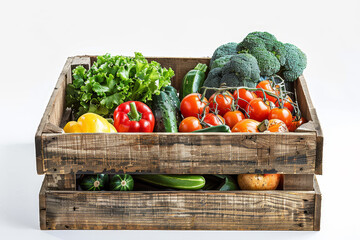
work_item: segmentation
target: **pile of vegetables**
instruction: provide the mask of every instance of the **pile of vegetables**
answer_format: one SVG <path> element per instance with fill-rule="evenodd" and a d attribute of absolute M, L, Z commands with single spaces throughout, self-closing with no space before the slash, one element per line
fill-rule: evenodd
<path fill-rule="evenodd" d="M 104 117 L 110 117 L 118 105 L 128 101 L 139 101 L 145 103 L 151 101 L 154 94 L 158 96 L 161 88 L 170 85 L 170 79 L 174 76 L 174 72 L 171 68 L 167 69 L 162 67 L 158 62 L 153 61 L 149 63 L 141 53 L 135 53 L 135 57 L 115 56 L 107 55 L 99 56 L 88 71 L 83 66 L 79 66 L 73 70 L 73 82 L 67 85 L 66 94 L 66 105 L 71 108 L 76 119 L 86 112 L 95 113 Z"/>
<path fill-rule="evenodd" d="M 132 175 L 126 174 L 85 174 L 80 176 L 77 181 L 79 190 L 88 191 L 161 191 L 189 190 L 193 191 L 198 190 L 207 190 L 230 191 L 239 190 L 239 186 L 243 190 L 273 190 L 278 188 L 282 175 L 278 174 L 251 174 L 229 175 L 163 175 L 153 174 L 149 175 L 145 174 Z"/>
<path fill-rule="evenodd" d="M 294 95 L 292 83 L 303 73 L 307 63 L 306 55 L 294 45 L 280 42 L 272 34 L 265 32 L 254 32 L 249 34 L 239 43 L 231 42 L 220 46 L 214 52 L 209 65 L 199 63 L 185 75 L 179 93 L 171 84 L 171 79 L 174 75 L 174 70 L 163 68 L 157 61 L 148 62 L 141 53 L 135 53 L 134 57 L 104 55 L 98 57 L 89 70 L 80 65 L 73 70 L 73 82 L 66 86 L 66 106 L 71 108 L 73 121 L 69 121 L 64 128 L 65 133 L 91 133 L 100 132 L 105 133 L 128 132 L 193 132 L 199 134 L 209 132 L 283 132 L 294 131 L 306 120 L 302 117 Z M 79 180 L 79 189 L 92 191 L 107 190 L 117 191 L 170 189 L 195 190 L 226 190 L 247 189 L 260 190 L 277 188 L 281 179 L 280 174 L 241 174 L 237 176 L 221 175 L 137 175 L 119 174 L 115 175 L 97 174 L 95 175 L 82 175 Z M 236 185 L 235 177 L 239 181 Z"/>

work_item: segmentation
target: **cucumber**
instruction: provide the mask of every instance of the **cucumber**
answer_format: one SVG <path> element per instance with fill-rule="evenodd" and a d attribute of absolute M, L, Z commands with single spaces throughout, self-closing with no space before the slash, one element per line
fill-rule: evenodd
<path fill-rule="evenodd" d="M 113 176 L 112 175 L 109 185 L 109 190 L 114 191 L 129 191 L 133 190 L 134 185 L 134 181 L 131 175 L 125 174 L 117 174 Z"/>
<path fill-rule="evenodd" d="M 141 180 L 148 183 L 160 186 L 172 188 L 176 189 L 189 190 L 197 190 L 203 188 L 206 182 L 204 177 L 200 175 L 158 175 L 154 174 L 156 175 L 134 175 L 134 178 Z"/>
<path fill-rule="evenodd" d="M 191 70 L 185 75 L 183 79 L 182 84 L 180 91 L 180 99 L 182 99 L 189 94 L 198 92 L 199 90 L 202 86 L 204 82 L 205 78 L 205 73 L 207 69 L 207 65 L 205 64 L 199 63 L 195 68 Z"/>
<path fill-rule="evenodd" d="M 164 92 L 166 91 L 161 91 L 159 95 L 153 95 L 152 109 L 155 119 L 154 133 L 155 132 L 174 132 L 172 133 L 178 132 L 178 124 L 176 111 L 171 102 L 170 97 Z"/>
<path fill-rule="evenodd" d="M 169 96 L 171 103 L 175 109 L 177 120 L 178 125 L 179 125 L 182 119 L 181 115 L 180 106 L 180 100 L 177 93 L 177 90 L 173 87 L 169 85 L 169 86 L 164 87 L 163 89 L 168 96 Z"/>
<path fill-rule="evenodd" d="M 79 184 L 82 190 L 89 191 L 98 191 L 105 190 L 107 187 L 109 178 L 107 174 L 94 174 L 96 175 L 84 174 L 86 175 L 81 175 L 80 180 L 80 184 Z"/>
<path fill-rule="evenodd" d="M 209 132 L 231 132 L 230 127 L 226 125 L 216 125 L 218 126 L 207 127 L 209 128 L 204 128 L 199 130 L 193 131 L 195 133 L 200 132 L 198 133 Z"/>

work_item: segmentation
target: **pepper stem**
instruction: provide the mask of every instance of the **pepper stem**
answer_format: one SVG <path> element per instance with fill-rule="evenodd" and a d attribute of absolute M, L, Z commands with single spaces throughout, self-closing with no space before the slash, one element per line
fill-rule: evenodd
<path fill-rule="evenodd" d="M 130 120 L 131 121 L 139 121 L 142 117 L 141 113 L 138 112 L 136 106 L 135 102 L 131 102 L 130 105 L 130 113 L 129 111 L 128 116 Z"/>

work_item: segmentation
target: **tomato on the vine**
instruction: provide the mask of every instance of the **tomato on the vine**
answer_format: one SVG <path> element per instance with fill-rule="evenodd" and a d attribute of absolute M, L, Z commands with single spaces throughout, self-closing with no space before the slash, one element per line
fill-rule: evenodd
<path fill-rule="evenodd" d="M 286 108 L 272 108 L 268 116 L 268 119 L 278 119 L 283 121 L 286 125 L 286 126 L 290 126 L 292 122 L 292 115 L 290 111 Z"/>
<path fill-rule="evenodd" d="M 225 120 L 225 124 L 232 128 L 236 125 L 235 124 L 244 119 L 245 119 L 244 114 L 242 112 L 238 111 L 229 111 L 223 116 Z"/>
<path fill-rule="evenodd" d="M 237 99 L 237 104 L 240 108 L 245 110 L 249 102 L 254 99 L 258 97 L 257 96 L 254 92 L 252 92 L 243 88 L 235 91 L 233 95 L 236 102 Z"/>
<path fill-rule="evenodd" d="M 217 109 L 217 113 L 222 116 L 225 115 L 226 112 L 231 111 L 232 101 L 233 103 L 233 97 L 230 92 L 226 91 L 227 92 L 215 93 L 210 97 L 209 102 L 209 107 L 211 111 L 216 112 Z"/>
<path fill-rule="evenodd" d="M 265 103 L 261 98 L 256 98 L 252 100 L 251 100 L 249 104 L 247 105 L 246 110 L 249 116 L 249 118 L 256 120 L 260 122 L 268 118 L 270 111 L 270 106 Z"/>
<path fill-rule="evenodd" d="M 295 132 L 296 129 L 304 123 L 307 121 L 302 117 L 298 120 L 297 121 L 295 116 L 294 116 L 291 124 L 288 128 L 290 132 Z"/>
<path fill-rule="evenodd" d="M 180 105 L 180 110 L 184 118 L 192 116 L 198 118 L 201 114 L 202 116 L 203 112 L 208 113 L 209 111 L 209 107 L 207 106 L 208 102 L 205 96 L 201 102 L 201 94 L 196 93 L 192 93 L 184 97 Z"/>
<path fill-rule="evenodd" d="M 207 114 L 206 114 L 203 120 L 203 122 L 204 122 L 212 126 L 222 125 L 225 124 L 225 121 L 223 117 L 219 115 L 213 114 L 215 113 L 209 113 Z"/>
<path fill-rule="evenodd" d="M 274 89 L 271 85 L 271 82 L 269 80 L 265 80 L 260 82 L 259 82 L 256 87 L 257 88 L 269 91 L 271 93 L 277 96 L 279 96 L 279 92 Z M 277 101 L 277 98 L 273 96 L 268 95 L 270 94 L 265 93 L 266 98 L 270 101 L 274 103 Z M 257 91 L 256 92 L 257 96 L 264 98 L 264 96 L 263 91 L 259 90 Z"/>
<path fill-rule="evenodd" d="M 282 120 L 276 119 L 271 119 L 269 120 L 268 131 L 273 132 L 288 132 L 288 129 L 286 125 Z"/>
<path fill-rule="evenodd" d="M 259 132 L 258 127 L 260 123 L 260 122 L 257 121 L 252 119 L 244 119 L 235 124 L 231 131 L 234 132 Z"/>
<path fill-rule="evenodd" d="M 286 108 L 292 113 L 294 108 L 292 104 L 293 102 L 289 95 L 286 95 L 285 99 L 284 97 L 284 101 L 283 106 Z M 276 99 L 275 104 L 278 108 L 279 107 L 279 103 Z M 280 102 L 282 102 L 281 100 L 280 98 Z"/>
<path fill-rule="evenodd" d="M 193 132 L 193 131 L 202 129 L 202 126 L 199 120 L 195 117 L 186 117 L 188 118 L 183 119 L 179 126 L 179 132 Z"/>

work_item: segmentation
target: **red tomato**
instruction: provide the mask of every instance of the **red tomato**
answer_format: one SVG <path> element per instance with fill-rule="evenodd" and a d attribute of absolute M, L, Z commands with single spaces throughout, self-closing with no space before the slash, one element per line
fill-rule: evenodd
<path fill-rule="evenodd" d="M 268 117 L 269 121 L 271 119 L 278 119 L 283 121 L 286 125 L 286 126 L 290 127 L 290 126 L 292 122 L 292 115 L 290 111 L 286 108 L 280 109 L 282 108 L 272 108 Z"/>
<path fill-rule="evenodd" d="M 289 95 L 285 95 L 287 96 L 284 99 L 284 104 L 283 104 L 285 108 L 286 108 L 292 113 L 294 108 L 292 104 L 290 103 L 294 103 L 293 102 Z M 276 99 L 275 104 L 278 108 L 279 106 L 279 104 L 277 100 Z M 280 101 L 281 103 L 281 98 Z"/>
<path fill-rule="evenodd" d="M 260 88 L 268 91 L 278 96 L 279 95 L 278 91 L 276 91 L 272 88 L 271 83 L 269 80 L 266 80 L 259 82 L 256 88 Z M 277 100 L 277 98 L 269 95 L 265 93 L 267 99 L 272 102 L 275 103 Z M 259 90 L 257 91 L 256 92 L 257 96 L 261 97 L 259 98 L 264 98 L 264 96 L 263 91 Z"/>
<path fill-rule="evenodd" d="M 245 118 L 242 112 L 238 111 L 228 111 L 224 116 L 225 124 L 229 126 L 231 128 L 233 128 L 235 125 L 237 123 Z"/>
<path fill-rule="evenodd" d="M 233 101 L 233 97 L 227 90 L 226 92 L 220 93 L 219 94 L 215 93 L 210 97 L 209 101 L 210 105 L 209 106 L 211 111 L 216 112 L 217 109 L 217 113 L 222 116 L 225 115 L 226 112 L 231 111 L 231 106 Z"/>
<path fill-rule="evenodd" d="M 268 118 L 268 116 L 270 112 L 270 106 L 264 103 L 264 101 L 260 98 L 256 98 L 252 100 L 249 103 L 246 108 L 246 112 L 248 113 L 250 118 L 256 120 L 260 122 Z"/>
<path fill-rule="evenodd" d="M 244 119 L 235 124 L 231 131 L 234 132 L 259 132 L 258 127 L 258 125 L 261 123 L 257 121 L 252 119 Z"/>
<path fill-rule="evenodd" d="M 297 117 L 293 117 L 292 123 L 291 124 L 288 128 L 290 132 L 295 132 L 296 129 L 304 123 L 307 121 L 302 117 L 297 121 L 294 119 Z"/>
<path fill-rule="evenodd" d="M 257 96 L 254 92 L 249 91 L 245 89 L 238 89 L 238 90 L 234 92 L 233 97 L 234 95 L 235 102 L 237 99 L 237 104 L 240 108 L 245 110 L 249 102 L 254 99 L 258 97 Z"/>
<path fill-rule="evenodd" d="M 268 131 L 273 132 L 288 132 L 288 129 L 286 125 L 282 120 L 276 119 L 271 119 L 269 120 Z"/>
<path fill-rule="evenodd" d="M 225 124 L 225 121 L 223 117 L 219 115 L 216 115 L 212 113 L 207 113 L 209 114 L 206 114 L 203 120 L 203 122 L 210 124 L 212 126 L 222 125 Z"/>
<path fill-rule="evenodd" d="M 205 97 L 201 102 L 201 94 L 196 93 L 192 93 L 184 97 L 180 105 L 180 110 L 184 118 L 192 116 L 197 118 L 201 115 L 203 114 L 205 108 L 205 113 L 209 112 L 209 106 L 205 106 L 209 103 Z"/>
<path fill-rule="evenodd" d="M 179 126 L 179 131 L 182 132 L 191 132 L 193 131 L 202 129 L 202 126 L 199 120 L 195 117 L 186 117 L 188 118 L 183 119 Z"/>

